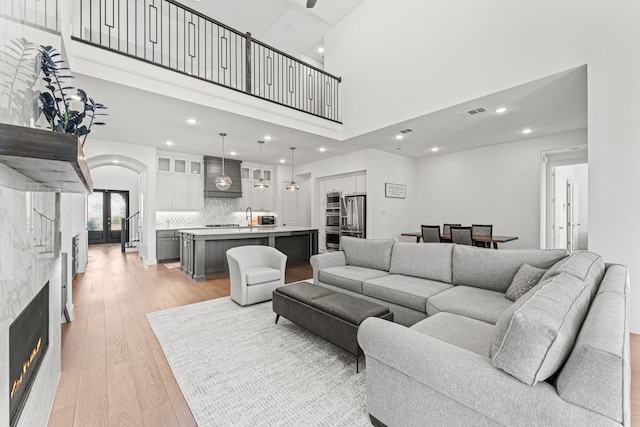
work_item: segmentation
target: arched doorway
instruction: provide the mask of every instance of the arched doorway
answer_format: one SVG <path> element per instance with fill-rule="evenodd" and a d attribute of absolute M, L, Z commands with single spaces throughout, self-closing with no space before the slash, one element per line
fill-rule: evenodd
<path fill-rule="evenodd" d="M 131 157 L 119 155 L 101 155 L 90 158 L 87 162 L 94 181 L 95 192 L 87 197 L 86 215 L 89 244 L 121 242 L 121 233 L 126 223 L 127 233 L 124 241 L 129 242 L 134 241 L 139 245 L 144 246 L 142 230 L 144 226 L 144 205 L 143 200 L 144 184 L 147 168 L 145 164 Z"/>

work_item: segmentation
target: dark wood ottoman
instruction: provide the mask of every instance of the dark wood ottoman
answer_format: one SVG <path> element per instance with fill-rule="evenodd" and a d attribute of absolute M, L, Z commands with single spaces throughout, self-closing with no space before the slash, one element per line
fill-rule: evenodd
<path fill-rule="evenodd" d="M 358 359 L 362 351 L 357 342 L 357 331 L 360 324 L 368 317 L 377 317 L 387 320 L 393 321 L 393 314 L 388 308 L 372 302 L 345 294 L 337 292 L 306 282 L 300 282 L 276 288 L 273 292 L 273 311 L 277 314 L 275 322 L 282 316 L 336 345 L 356 356 L 356 372 L 359 371 Z"/>

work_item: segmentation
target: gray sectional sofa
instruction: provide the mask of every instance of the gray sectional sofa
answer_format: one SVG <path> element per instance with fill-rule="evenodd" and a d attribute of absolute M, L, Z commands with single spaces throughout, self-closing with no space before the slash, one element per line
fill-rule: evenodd
<path fill-rule="evenodd" d="M 362 322 L 357 338 L 366 357 L 367 395 L 368 410 L 374 424 L 391 426 L 420 425 L 445 426 L 490 425 L 587 425 L 610 426 L 629 425 L 629 337 L 627 311 L 629 286 L 627 267 L 619 265 L 606 265 L 599 255 L 585 251 L 569 254 L 563 250 L 494 250 L 449 244 L 424 244 L 397 242 L 392 239 L 369 240 L 342 238 L 340 251 L 317 255 L 311 258 L 315 284 L 375 302 L 390 308 L 397 323 L 371 318 Z M 513 301 L 505 297 L 524 279 L 531 279 L 532 288 Z M 538 275 L 533 279 L 522 272 L 529 273 L 524 264 Z"/>

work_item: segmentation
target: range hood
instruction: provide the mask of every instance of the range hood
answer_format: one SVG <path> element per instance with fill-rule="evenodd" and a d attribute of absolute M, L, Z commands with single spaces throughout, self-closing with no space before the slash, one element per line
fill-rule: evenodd
<path fill-rule="evenodd" d="M 217 176 L 221 175 L 222 171 L 222 159 L 218 157 L 204 156 L 205 172 L 204 197 L 231 198 L 238 198 L 242 197 L 242 188 L 240 166 L 242 162 L 239 160 L 225 158 L 225 174 L 231 178 L 232 184 L 228 190 L 224 191 L 219 190 L 214 183 Z"/>

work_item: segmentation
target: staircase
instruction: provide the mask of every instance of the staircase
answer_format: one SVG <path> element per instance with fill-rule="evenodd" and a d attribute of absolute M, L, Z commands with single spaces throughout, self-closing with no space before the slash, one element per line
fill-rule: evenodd
<path fill-rule="evenodd" d="M 135 252 L 139 251 L 142 224 L 140 224 L 140 212 L 136 212 L 136 213 L 122 220 L 121 237 L 121 252 Z"/>

